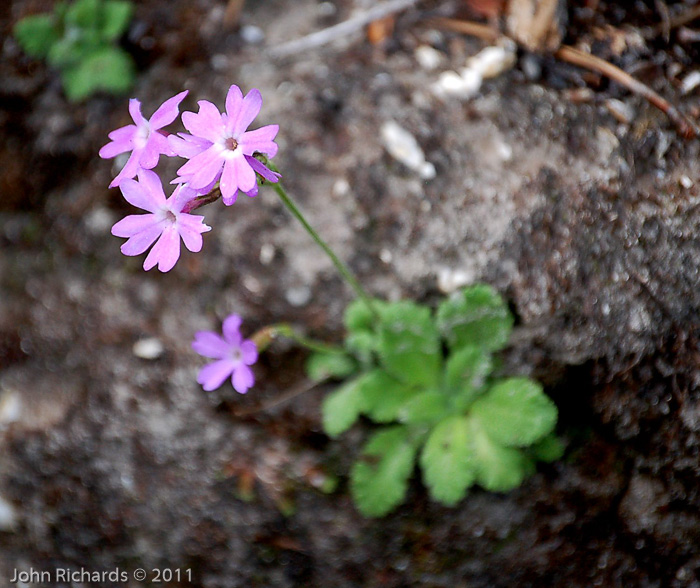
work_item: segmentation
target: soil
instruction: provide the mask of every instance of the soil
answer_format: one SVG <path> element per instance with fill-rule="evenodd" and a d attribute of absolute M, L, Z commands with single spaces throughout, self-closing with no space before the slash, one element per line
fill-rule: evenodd
<path fill-rule="evenodd" d="M 455 13 L 457 2 L 427 2 L 398 16 L 390 36 L 373 45 L 361 33 L 276 60 L 265 49 L 345 20 L 371 2 L 296 0 L 247 1 L 238 27 L 225 27 L 225 3 L 212 0 L 149 0 L 139 3 L 124 45 L 136 58 L 140 72 L 134 92 L 147 114 L 183 88 L 191 91 L 182 107 L 193 111 L 201 98 L 221 104 L 230 84 L 260 89 L 265 103 L 256 124 L 280 124 L 278 164 L 287 188 L 318 230 L 376 296 L 432 303 L 456 286 L 485 280 L 504 293 L 518 321 L 513 340 L 503 357 L 507 371 L 539 378 L 560 409 L 559 431 L 567 454 L 506 495 L 475 490 L 454 509 L 434 504 L 417 478 L 404 505 L 382 520 L 362 519 L 350 501 L 346 475 L 371 425 L 364 423 L 334 441 L 322 434 L 319 407 L 327 386 L 255 413 L 254 409 L 305 385 L 303 350 L 279 341 L 256 364 L 256 385 L 245 397 L 226 386 L 207 394 L 194 381 L 202 361 L 189 347 L 195 330 L 216 329 L 232 311 L 245 317 L 246 335 L 269 323 L 287 321 L 319 339 L 338 340 L 343 336 L 341 316 L 352 294 L 270 190 L 233 205 L 202 208 L 212 228 L 199 254 L 185 253 L 171 273 L 143 272 L 141 258 L 124 258 L 109 227 L 133 209 L 108 185 L 117 168 L 96 156 L 110 130 L 129 123 L 126 97 L 98 96 L 78 105 L 65 101 L 56 72 L 24 55 L 9 34 L 16 20 L 51 7 L 37 0 L 18 0 L 0 7 L 3 42 L 0 58 L 0 546 L 0 583 L 5 587 L 16 570 L 190 569 L 192 575 L 165 585 L 208 587 L 322 587 L 700 586 L 700 319 L 700 171 L 698 140 L 684 140 L 662 112 L 608 80 L 543 55 L 520 51 L 516 66 L 484 84 L 473 98 L 437 97 L 432 89 L 443 71 L 459 70 L 485 43 L 426 25 L 426 16 Z M 692 118 L 700 112 L 699 94 L 682 84 L 700 57 L 687 28 L 648 36 L 663 4 L 672 16 L 684 12 L 691 2 L 637 2 L 633 9 L 602 1 L 587 8 L 569 7 L 565 43 L 586 45 L 656 89 Z M 437 174 L 429 181 L 387 154 L 379 129 L 391 120 L 413 134 Z M 440 57 L 435 70 L 420 64 L 416 48 L 432 46 Z M 155 357 L 142 353 L 144 339 Z"/>

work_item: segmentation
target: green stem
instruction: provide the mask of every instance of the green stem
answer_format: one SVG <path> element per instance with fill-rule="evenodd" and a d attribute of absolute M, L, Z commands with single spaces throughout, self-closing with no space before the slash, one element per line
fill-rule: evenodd
<path fill-rule="evenodd" d="M 365 303 L 376 319 L 379 319 L 379 314 L 371 299 L 359 282 L 345 263 L 340 260 L 328 245 L 310 225 L 300 210 L 288 195 L 280 183 L 275 183 L 271 185 L 275 190 L 283 203 L 294 217 L 300 222 L 313 239 L 323 250 L 343 277 L 353 289 L 358 296 Z"/>
<path fill-rule="evenodd" d="M 272 336 L 281 336 L 286 337 L 313 351 L 323 353 L 344 353 L 344 350 L 340 347 L 328 344 L 305 336 L 296 331 L 289 323 L 280 323 L 271 325 L 267 328 Z"/>

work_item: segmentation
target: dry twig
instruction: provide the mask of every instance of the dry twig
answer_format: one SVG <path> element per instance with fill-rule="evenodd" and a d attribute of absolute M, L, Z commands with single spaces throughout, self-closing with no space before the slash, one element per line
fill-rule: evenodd
<path fill-rule="evenodd" d="M 339 38 L 347 36 L 361 30 L 370 23 L 406 9 L 416 4 L 420 0 L 389 0 L 338 24 L 298 39 L 275 46 L 268 50 L 269 55 L 274 58 L 283 58 L 325 45 Z"/>

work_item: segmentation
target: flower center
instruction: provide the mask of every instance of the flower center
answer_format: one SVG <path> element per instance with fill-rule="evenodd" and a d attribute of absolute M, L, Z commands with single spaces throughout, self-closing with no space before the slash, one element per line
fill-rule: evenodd
<path fill-rule="evenodd" d="M 225 148 L 231 151 L 235 151 L 238 147 L 238 143 L 236 139 L 232 137 L 230 137 L 225 140 Z"/>
<path fill-rule="evenodd" d="M 176 215 L 170 210 L 166 209 L 162 212 L 164 212 L 164 217 L 168 222 L 172 224 L 176 223 L 177 219 Z"/>

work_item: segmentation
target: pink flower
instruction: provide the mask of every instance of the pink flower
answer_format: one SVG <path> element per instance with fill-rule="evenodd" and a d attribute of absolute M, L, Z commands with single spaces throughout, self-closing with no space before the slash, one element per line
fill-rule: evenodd
<path fill-rule="evenodd" d="M 218 360 L 203 367 L 199 372 L 197 382 L 201 384 L 206 391 L 211 391 L 220 387 L 230 375 L 233 388 L 243 395 L 254 385 L 254 375 L 250 367 L 256 362 L 258 356 L 256 344 L 250 340 L 244 340 L 240 332 L 241 317 L 233 313 L 223 321 L 223 337 L 217 333 L 209 331 L 197 332 L 192 343 L 193 350 L 205 357 Z"/>
<path fill-rule="evenodd" d="M 166 136 L 158 131 L 175 120 L 179 114 L 178 106 L 188 93 L 184 91 L 165 101 L 155 112 L 148 121 L 143 117 L 140 110 L 141 104 L 137 99 L 130 99 L 129 104 L 129 111 L 135 124 L 125 126 L 113 131 L 108 135 L 111 141 L 100 149 L 99 154 L 103 159 L 112 158 L 119 154 L 131 151 L 128 161 L 111 183 L 110 188 L 120 185 L 123 180 L 133 178 L 140 169 L 152 169 L 157 165 L 160 155 L 175 156 L 170 147 Z"/>
<path fill-rule="evenodd" d="M 263 102 L 258 89 L 251 90 L 244 98 L 238 86 L 232 85 L 227 93 L 225 113 L 220 113 L 214 104 L 207 101 L 199 101 L 199 113 L 184 112 L 181 120 L 191 135 L 169 136 L 170 146 L 177 155 L 190 159 L 177 172 L 193 189 L 200 189 L 218 180 L 224 203 L 229 205 L 234 201 L 239 190 L 249 194 L 256 189 L 257 180 L 256 173 L 267 174 L 276 179 L 278 176 L 252 157 L 257 152 L 273 158 L 278 148 L 274 140 L 279 129 L 278 125 L 268 125 L 252 131 L 246 130 L 259 113 Z"/>
<path fill-rule="evenodd" d="M 175 265 L 180 255 L 180 238 L 191 252 L 199 252 L 203 245 L 202 234 L 212 229 L 203 223 L 204 217 L 181 212 L 185 205 L 200 193 L 184 184 L 178 186 L 170 197 L 166 199 L 160 179 L 155 172 L 141 169 L 138 173 L 138 182 L 132 179 L 124 179 L 119 186 L 126 200 L 133 205 L 150 213 L 127 216 L 112 227 L 112 235 L 129 238 L 121 247 L 122 253 L 129 256 L 139 255 L 153 245 L 143 264 L 144 270 L 149 270 L 157 264 L 160 271 L 167 272 Z"/>

